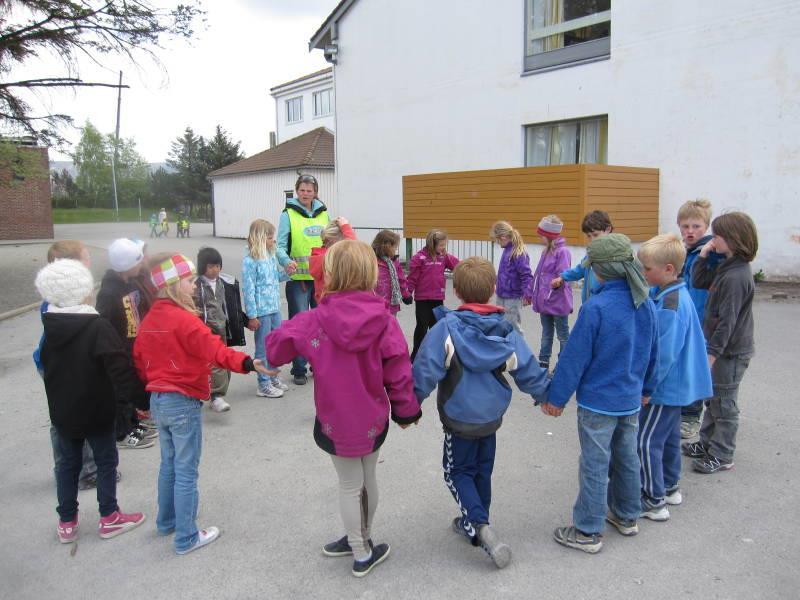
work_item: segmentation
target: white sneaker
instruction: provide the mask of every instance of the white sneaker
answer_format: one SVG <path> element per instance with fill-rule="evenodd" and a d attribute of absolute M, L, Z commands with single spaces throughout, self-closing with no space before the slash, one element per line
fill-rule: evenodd
<path fill-rule="evenodd" d="M 653 521 L 661 522 L 669 520 L 670 514 L 666 506 L 662 506 L 660 507 L 651 507 L 646 509 L 641 512 L 641 517 L 649 519 Z"/>
<path fill-rule="evenodd" d="M 279 377 L 275 376 L 270 379 L 270 383 L 272 387 L 282 391 L 288 391 L 289 387 L 286 383 L 282 381 Z"/>
<path fill-rule="evenodd" d="M 194 545 L 187 549 L 182 551 L 175 550 L 178 555 L 183 555 L 198 549 L 211 543 L 219 537 L 220 533 L 218 528 L 213 526 L 198 531 L 198 538 Z"/>
<path fill-rule="evenodd" d="M 226 402 L 222 396 L 213 396 L 210 404 L 210 408 L 215 412 L 220 413 L 225 412 L 230 410 L 230 405 Z"/>
<path fill-rule="evenodd" d="M 279 398 L 285 395 L 283 391 L 274 387 L 268 382 L 264 384 L 260 384 L 257 390 L 257 395 L 261 397 L 275 398 Z"/>
<path fill-rule="evenodd" d="M 667 494 L 665 497 L 666 504 L 671 505 L 680 505 L 682 502 L 682 494 L 680 490 L 681 489 L 677 489 L 672 492 Z"/>

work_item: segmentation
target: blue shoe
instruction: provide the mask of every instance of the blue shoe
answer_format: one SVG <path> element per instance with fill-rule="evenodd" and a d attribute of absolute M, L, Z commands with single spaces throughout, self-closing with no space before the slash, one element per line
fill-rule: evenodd
<path fill-rule="evenodd" d="M 376 566 L 384 561 L 390 555 L 390 546 L 387 544 L 379 544 L 373 547 L 371 555 L 369 559 L 362 561 L 354 561 L 352 571 L 353 575 L 360 578 L 365 576 Z"/>

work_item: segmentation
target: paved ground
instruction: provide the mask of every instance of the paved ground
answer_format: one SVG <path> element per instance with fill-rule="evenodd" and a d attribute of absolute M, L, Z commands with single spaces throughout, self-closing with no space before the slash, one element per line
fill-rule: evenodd
<path fill-rule="evenodd" d="M 686 472 L 682 483 L 685 500 L 667 524 L 643 522 L 639 536 L 629 539 L 607 531 L 604 551 L 594 557 L 560 547 L 550 539 L 553 527 L 569 522 L 577 485 L 577 446 L 574 402 L 560 419 L 545 418 L 518 392 L 499 435 L 492 510 L 494 524 L 514 550 L 514 563 L 502 572 L 493 568 L 487 557 L 448 530 L 456 508 L 441 479 L 441 427 L 429 398 L 421 425 L 402 431 L 394 425 L 383 448 L 379 474 L 381 496 L 373 536 L 392 545 L 392 557 L 363 581 L 349 575 L 349 560 L 324 558 L 319 545 L 342 535 L 336 497 L 336 477 L 328 457 L 314 445 L 312 387 L 293 388 L 280 400 L 256 398 L 254 377 L 234 376 L 230 393 L 232 412 L 220 415 L 205 411 L 199 523 L 222 527 L 223 537 L 210 547 L 181 558 L 172 553 L 169 541 L 154 534 L 158 448 L 121 452 L 118 496 L 124 509 L 146 511 L 149 521 L 138 530 L 112 540 L 100 540 L 93 530 L 98 516 L 93 492 L 81 492 L 83 530 L 77 546 L 58 545 L 46 399 L 29 356 L 41 330 L 35 311 L 0 323 L 0 384 L 7 394 L 0 406 L 0 505 L 4 507 L 3 545 L 0 549 L 0 578 L 3 598 L 121 597 L 308 598 L 621 598 L 796 598 L 800 584 L 796 462 L 800 449 L 800 419 L 798 415 L 797 339 L 800 332 L 800 303 L 759 301 L 755 305 L 758 353 L 741 387 L 742 421 L 735 470 L 709 477 Z M 114 237 L 91 226 L 57 227 L 58 237 L 80 237 L 100 248 Z M 242 241 L 213 240 L 227 259 L 226 269 L 237 274 Z M 154 249 L 176 248 L 190 254 L 210 239 L 154 241 Z M 531 313 L 525 312 L 526 338 L 538 342 L 539 328 Z M 413 311 L 403 308 L 400 321 L 409 337 L 413 327 Z M 3 286 L 0 296 L 15 291 Z"/>

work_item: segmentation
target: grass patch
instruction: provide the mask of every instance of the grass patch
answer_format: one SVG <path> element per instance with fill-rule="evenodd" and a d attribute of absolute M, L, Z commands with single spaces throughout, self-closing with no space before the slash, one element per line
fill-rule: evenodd
<path fill-rule="evenodd" d="M 53 208 L 53 220 L 54 224 L 92 223 L 117 222 L 116 212 L 112 209 L 100 208 L 75 208 L 71 209 L 57 208 Z M 139 222 L 139 217 L 138 208 L 128 207 L 124 207 L 119 209 L 119 222 Z M 143 209 L 142 214 L 143 221 L 148 221 L 150 214 Z"/>

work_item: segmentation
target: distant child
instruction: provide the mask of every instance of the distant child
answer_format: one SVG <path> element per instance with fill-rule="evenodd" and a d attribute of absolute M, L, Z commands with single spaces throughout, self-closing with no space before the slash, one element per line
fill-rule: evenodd
<path fill-rule="evenodd" d="M 410 261 L 407 282 L 409 292 L 413 294 L 415 302 L 416 324 L 413 336 L 413 349 L 411 355 L 412 363 L 427 332 L 435 323 L 434 308 L 443 305 L 446 287 L 445 270 L 453 270 L 458 263 L 458 259 L 454 256 L 447 253 L 447 235 L 444 231 L 437 229 L 432 229 L 427 234 L 425 247 L 415 254 Z"/>
<path fill-rule="evenodd" d="M 518 231 L 505 221 L 498 221 L 492 227 L 491 236 L 503 249 L 497 274 L 497 284 L 496 293 L 497 305 L 505 309 L 504 316 L 522 334 L 520 307 L 530 305 L 532 301 L 533 276 L 531 270 L 528 256 L 523 239 Z"/>
<path fill-rule="evenodd" d="M 597 284 L 591 267 L 583 267 L 586 256 L 574 267 L 563 272 L 550 283 L 553 288 L 558 288 L 565 282 L 584 281 L 581 292 L 582 305 L 586 303 L 593 289 Z M 588 213 L 584 216 L 581 227 L 582 231 L 586 236 L 589 243 L 593 240 L 613 232 L 613 226 L 609 216 L 605 211 L 596 210 Z"/>
<path fill-rule="evenodd" d="M 554 328 L 559 341 L 560 353 L 569 339 L 569 329 L 568 318 L 573 309 L 572 291 L 569 284 L 553 288 L 551 282 L 570 266 L 571 255 L 562 236 L 563 222 L 555 215 L 547 215 L 540 221 L 537 230 L 545 247 L 541 255 L 535 272 L 533 276 L 532 305 L 533 310 L 540 315 L 542 330 L 539 363 L 542 368 L 549 369 L 553 343 Z"/>
<path fill-rule="evenodd" d="M 248 373 L 256 370 L 266 375 L 271 374 L 261 362 L 228 347 L 199 319 L 192 297 L 196 272 L 191 260 L 180 254 L 158 256 L 151 271 L 153 282 L 158 291 L 158 298 L 143 322 L 134 346 L 134 361 L 148 392 L 152 393 L 151 405 L 160 435 L 161 461 L 158 479 L 158 513 L 156 525 L 159 535 L 175 534 L 174 547 L 177 554 L 185 554 L 213 542 L 219 535 L 219 529 L 214 527 L 198 530 L 196 523 L 199 496 L 197 486 L 202 439 L 202 402 L 209 399 L 210 364 L 239 373 Z"/>
<path fill-rule="evenodd" d="M 573 509 L 573 525 L 555 529 L 554 538 L 558 544 L 592 553 L 601 551 L 604 518 L 624 535 L 635 535 L 638 531 L 637 519 L 641 511 L 640 461 L 637 452 L 638 414 L 644 398 L 651 396 L 655 389 L 658 359 L 658 319 L 653 302 L 648 297 L 649 289 L 626 236 L 613 233 L 590 242 L 585 266 L 591 266 L 599 285 L 589 300 L 582 308 L 556 368 L 549 392 L 549 403 L 542 406 L 543 413 L 558 417 L 573 393 L 577 392 L 577 423 L 581 452 L 579 467 L 579 495 Z"/>
<path fill-rule="evenodd" d="M 266 362 L 265 339 L 269 333 L 281 325 L 280 299 L 280 282 L 288 280 L 288 275 L 294 272 L 295 263 L 289 257 L 276 243 L 275 236 L 276 230 L 274 224 L 262 219 L 256 219 L 251 223 L 247 241 L 247 251 L 242 264 L 242 291 L 245 312 L 249 320 L 246 328 L 254 331 L 255 345 L 255 358 Z M 257 395 L 262 397 L 281 398 L 289 387 L 276 375 L 268 377 L 258 373 Z"/>
<path fill-rule="evenodd" d="M 511 551 L 490 525 L 491 481 L 495 457 L 496 435 L 513 394 L 504 374 L 508 372 L 522 391 L 541 401 L 546 401 L 549 382 L 547 372 L 538 366 L 536 359 L 520 334 L 504 316 L 502 308 L 488 303 L 495 290 L 495 273 L 491 262 L 479 257 L 471 257 L 460 262 L 453 271 L 454 294 L 464 303 L 454 312 L 442 307 L 435 309 L 439 320 L 424 339 L 413 367 L 416 397 L 421 402 L 438 386 L 437 406 L 444 429 L 443 465 L 445 481 L 462 513 L 452 521 L 453 530 L 469 539 L 473 546 L 481 546 L 488 554 L 500 569 L 510 564 Z"/>
<path fill-rule="evenodd" d="M 385 300 L 391 314 L 396 316 L 400 310 L 400 302 L 409 305 L 414 301 L 408 288 L 407 279 L 403 268 L 398 259 L 398 253 L 400 237 L 397 233 L 389 230 L 382 230 L 377 234 L 372 243 L 372 247 L 378 262 L 378 276 L 375 293 Z"/>
<path fill-rule="evenodd" d="M 316 410 L 314 437 L 318 446 L 330 455 L 339 479 L 339 505 L 347 536 L 324 546 L 323 553 L 328 556 L 354 556 L 352 574 L 362 578 L 389 556 L 389 544 L 372 542 L 371 528 L 378 500 L 376 469 L 380 448 L 387 436 L 390 417 L 403 428 L 417 422 L 421 415 L 420 405 L 414 395 L 407 345 L 398 321 L 386 310 L 384 300 L 373 293 L 377 278 L 377 265 L 373 249 L 361 241 L 344 240 L 330 247 L 324 262 L 326 293 L 317 309 L 299 313 L 270 334 L 267 340 L 267 354 L 271 365 L 286 364 L 299 354 L 304 355 L 314 368 L 314 395 Z"/>
<path fill-rule="evenodd" d="M 46 266 L 37 274 L 35 286 L 49 307 L 43 317 L 45 334 L 41 358 L 51 421 L 56 430 L 55 444 L 58 450 L 54 452 L 59 516 L 57 535 L 61 543 L 76 542 L 78 531 L 78 493 L 84 443 L 91 445 L 96 467 L 96 485 L 100 516 L 99 531 L 100 538 L 112 538 L 140 525 L 146 518 L 142 513 L 120 513 L 116 495 L 118 454 L 115 439 L 115 407 L 118 402 L 127 403 L 136 383 L 124 344 L 112 326 L 89 304 L 94 288 L 91 272 L 77 260 L 61 259 Z"/>
<path fill-rule="evenodd" d="M 326 225 L 322 230 L 320 235 L 322 242 L 322 247 L 311 248 L 311 256 L 309 260 L 309 271 L 314 280 L 314 297 L 318 304 L 325 288 L 324 277 L 324 257 L 330 247 L 335 243 L 344 239 L 354 240 L 358 238 L 346 218 L 340 216 Z"/>
<path fill-rule="evenodd" d="M 681 409 L 696 400 L 712 396 L 711 377 L 708 365 L 702 328 L 684 281 L 678 277 L 684 263 L 686 251 L 680 238 L 675 233 L 657 236 L 642 244 L 638 252 L 648 284 L 654 286 L 649 294 L 655 304 L 658 319 L 659 349 L 655 390 L 639 414 L 638 452 L 641 464 L 642 498 L 642 517 L 657 521 L 667 521 L 670 516 L 667 505 L 677 505 L 683 501 L 679 486 L 681 470 L 680 431 Z"/>
<path fill-rule="evenodd" d="M 151 238 L 156 237 L 160 237 L 160 234 L 158 230 L 159 222 L 156 213 L 152 213 L 149 219 L 150 235 Z"/>
<path fill-rule="evenodd" d="M 208 247 L 200 248 L 197 259 L 199 275 L 195 284 L 194 300 L 202 320 L 217 337 L 218 335 L 227 346 L 227 332 L 228 314 L 225 299 L 225 292 L 224 285 L 220 277 L 222 266 L 222 257 L 216 249 Z M 211 367 L 211 395 L 210 408 L 215 412 L 221 413 L 230 410 L 230 406 L 225 399 L 230 381 L 230 371 L 219 367 Z"/>
<path fill-rule="evenodd" d="M 699 442 L 682 444 L 682 451 L 694 459 L 692 466 L 695 471 L 706 474 L 732 468 L 739 422 L 738 389 L 754 351 L 754 327 L 752 309 L 755 287 L 750 265 L 758 251 L 758 238 L 755 224 L 749 216 L 740 212 L 732 212 L 716 217 L 712 223 L 713 239 L 705 245 L 698 255 L 693 270 L 694 287 L 709 290 L 703 324 L 708 360 L 712 375 L 713 397 L 708 398 L 701 428 Z M 711 255 L 713 251 L 726 257 L 724 262 L 713 266 Z"/>

